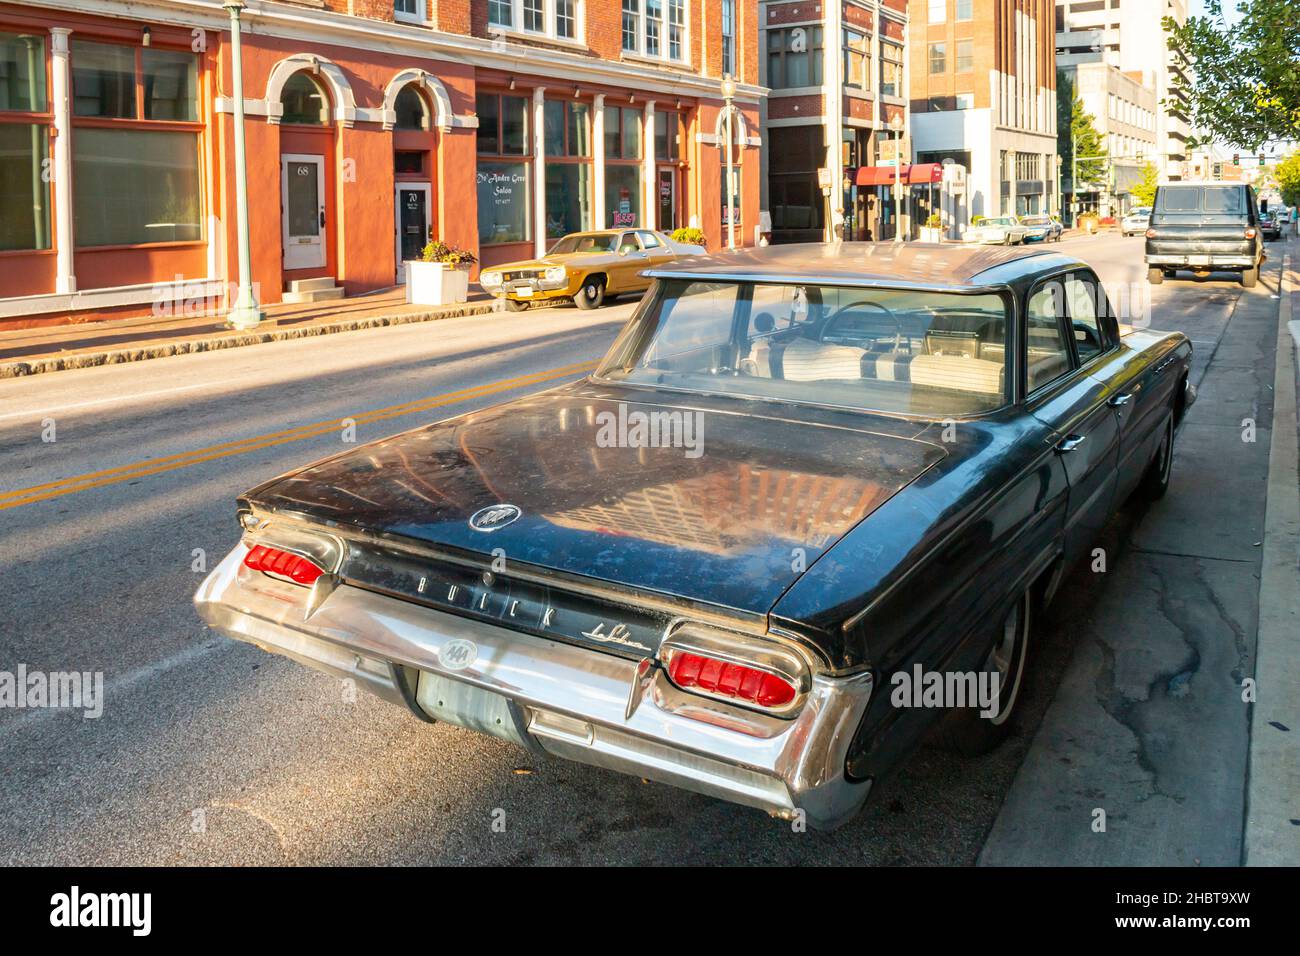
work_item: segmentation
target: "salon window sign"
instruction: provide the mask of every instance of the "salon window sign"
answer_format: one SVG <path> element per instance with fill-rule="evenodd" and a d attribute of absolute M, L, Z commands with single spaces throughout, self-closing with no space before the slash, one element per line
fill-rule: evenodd
<path fill-rule="evenodd" d="M 527 175 L 526 168 L 521 165 L 517 167 L 498 167 L 478 170 L 477 181 L 480 201 L 487 197 L 494 205 L 509 205 L 517 201 L 519 196 L 526 191 Z"/>
<path fill-rule="evenodd" d="M 477 170 L 477 190 L 479 233 L 480 243 L 485 244 L 526 241 L 529 237 L 530 187 L 527 163 L 480 163 Z"/>

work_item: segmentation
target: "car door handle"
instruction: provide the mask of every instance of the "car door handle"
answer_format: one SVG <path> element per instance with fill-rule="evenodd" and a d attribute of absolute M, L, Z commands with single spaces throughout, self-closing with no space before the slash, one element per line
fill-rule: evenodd
<path fill-rule="evenodd" d="M 1115 395 L 1108 399 L 1107 404 L 1112 407 L 1122 407 L 1130 403 L 1133 397 L 1133 393 L 1123 393 Z"/>
<path fill-rule="evenodd" d="M 1087 436 L 1077 435 L 1070 435 L 1058 442 L 1055 447 L 1056 451 L 1060 453 L 1068 453 L 1078 448 L 1085 440 Z"/>
<path fill-rule="evenodd" d="M 321 209 L 319 216 L 320 226 L 324 227 L 326 223 L 326 218 L 324 209 Z"/>

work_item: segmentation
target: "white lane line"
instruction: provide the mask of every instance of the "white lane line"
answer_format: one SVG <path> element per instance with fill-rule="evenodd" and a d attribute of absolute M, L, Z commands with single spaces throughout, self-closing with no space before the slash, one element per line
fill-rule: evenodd
<path fill-rule="evenodd" d="M 219 388 L 230 383 L 227 382 L 206 382 L 126 395 L 119 395 L 56 406 L 41 410 L 29 410 L 0 414 L 0 420 L 31 417 L 45 417 L 70 410 L 110 404 L 136 402 L 155 397 L 206 388 Z"/>

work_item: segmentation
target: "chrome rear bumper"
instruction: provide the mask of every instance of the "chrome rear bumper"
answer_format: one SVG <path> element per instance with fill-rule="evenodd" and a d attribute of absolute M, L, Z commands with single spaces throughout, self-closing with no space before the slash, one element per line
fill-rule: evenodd
<path fill-rule="evenodd" d="M 656 780 L 791 818 L 801 810 L 810 826 L 827 830 L 856 815 L 866 798 L 871 784 L 845 778 L 846 755 L 873 688 L 870 673 L 844 678 L 815 677 L 803 707 L 791 719 L 781 719 L 683 692 L 658 667 L 502 628 L 344 585 L 338 586 L 307 615 L 307 590 L 242 566 L 247 547 L 240 543 L 205 580 L 194 597 L 201 617 L 218 632 L 339 677 L 352 679 L 385 698 L 438 719 L 449 697 L 476 687 L 471 719 L 460 709 L 457 722 L 554 755 Z M 421 673 L 414 699 L 399 683 L 395 664 Z"/>

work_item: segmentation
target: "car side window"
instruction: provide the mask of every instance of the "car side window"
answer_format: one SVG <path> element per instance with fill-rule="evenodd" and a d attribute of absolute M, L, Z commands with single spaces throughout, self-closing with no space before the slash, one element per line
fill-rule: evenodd
<path fill-rule="evenodd" d="M 658 248 L 661 244 L 658 239 L 653 233 L 647 231 L 643 231 L 638 233 L 639 238 L 646 249 Z"/>
<path fill-rule="evenodd" d="M 1026 312 L 1026 347 L 1027 395 L 1067 373 L 1070 369 L 1070 351 L 1063 333 L 1061 320 L 1064 316 L 1064 290 L 1060 279 L 1048 281 L 1030 295 Z"/>
<path fill-rule="evenodd" d="M 621 253 L 626 252 L 630 253 L 640 251 L 640 247 L 638 242 L 634 233 L 629 232 L 623 234 L 620 240 L 619 251 Z"/>
<path fill-rule="evenodd" d="M 1105 327 L 1100 317 L 1105 313 L 1104 291 L 1091 273 L 1071 273 L 1065 280 L 1065 293 L 1075 345 L 1081 364 L 1085 364 L 1109 348 Z"/>

